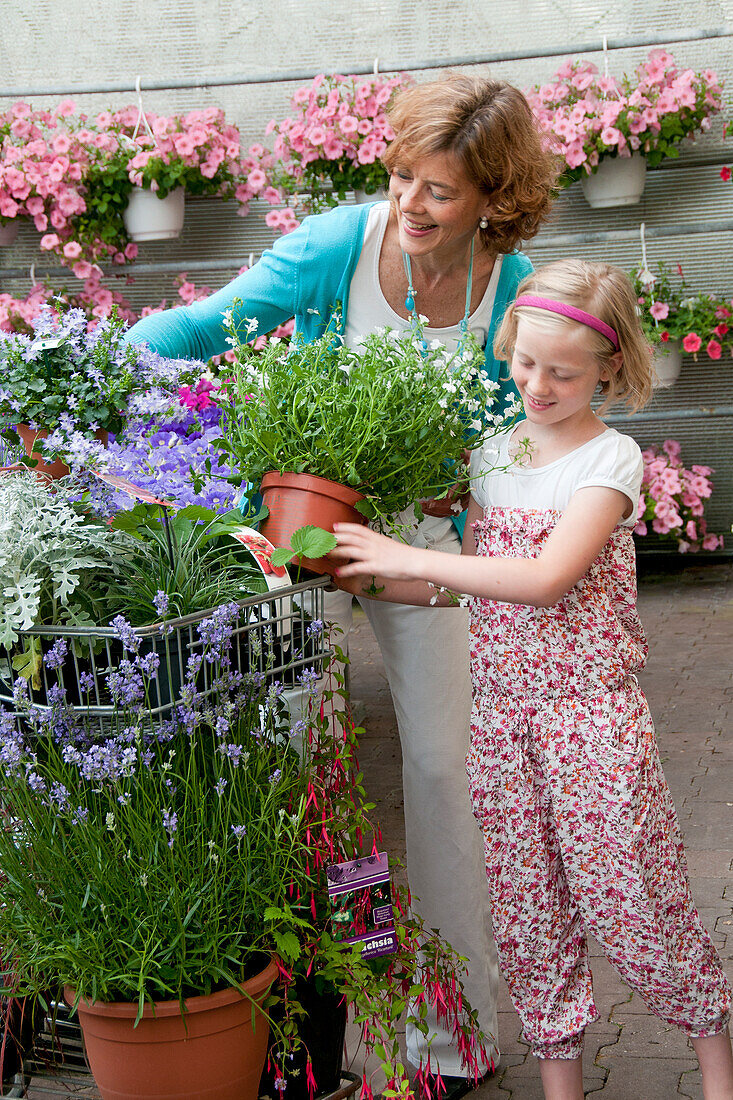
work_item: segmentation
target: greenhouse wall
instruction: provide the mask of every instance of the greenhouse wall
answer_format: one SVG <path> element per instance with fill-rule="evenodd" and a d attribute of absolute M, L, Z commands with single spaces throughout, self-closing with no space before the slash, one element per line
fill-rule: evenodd
<path fill-rule="evenodd" d="M 492 0 L 456 0 L 449 6 L 435 0 L 360 0 L 360 4 L 320 0 L 270 0 L 268 4 L 225 0 L 156 1 L 100 0 L 87 4 L 39 0 L 32 6 L 5 0 L 0 48 L 0 110 L 21 98 L 37 106 L 54 106 L 67 95 L 86 113 L 137 102 L 135 87 L 139 77 L 143 105 L 158 114 L 216 105 L 240 128 L 245 146 L 263 141 L 268 120 L 286 116 L 292 92 L 319 72 L 360 73 L 410 71 L 418 81 L 430 80 L 450 68 L 494 75 L 524 87 L 549 80 L 563 58 L 580 55 L 616 75 L 632 71 L 656 45 L 669 49 L 682 68 L 714 68 L 725 82 L 729 116 L 733 90 L 733 6 L 718 0 L 651 0 L 563 0 L 500 4 Z M 721 180 L 720 169 L 733 161 L 733 139 L 724 140 L 722 117 L 716 118 L 709 132 L 683 145 L 681 155 L 648 173 L 645 193 L 638 205 L 602 210 L 591 209 L 576 183 L 559 197 L 550 223 L 526 250 L 536 264 L 568 255 L 610 260 L 628 269 L 641 259 L 640 225 L 644 223 L 650 267 L 662 260 L 675 272 L 679 263 L 691 290 L 733 297 L 733 183 Z M 632 418 L 612 417 L 644 446 L 672 437 L 682 442 L 684 462 L 713 465 L 716 489 L 708 509 L 710 530 L 729 534 L 733 517 L 733 365 L 729 359 L 711 360 L 704 353 L 684 359 L 681 378 L 671 389 L 657 391 L 648 409 Z M 194 284 L 218 287 L 272 242 L 273 234 L 263 219 L 269 207 L 255 200 L 246 219 L 237 216 L 236 204 L 213 200 L 188 200 L 184 233 L 175 241 L 142 245 L 136 263 L 125 269 L 119 286 L 135 307 L 177 301 L 176 275 L 186 271 Z M 69 271 L 51 267 L 32 226 L 23 225 L 15 246 L 0 250 L 0 290 L 27 295 L 32 277 L 67 286 L 75 280 Z"/>

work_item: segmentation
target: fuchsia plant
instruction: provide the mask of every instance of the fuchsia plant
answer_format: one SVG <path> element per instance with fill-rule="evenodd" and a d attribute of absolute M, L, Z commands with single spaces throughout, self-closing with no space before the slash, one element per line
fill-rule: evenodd
<path fill-rule="evenodd" d="M 687 470 L 681 460 L 681 445 L 675 440 L 667 439 L 661 448 L 654 446 L 643 451 L 644 469 L 637 524 L 633 532 L 640 537 L 649 534 L 649 523 L 654 534 L 677 539 L 679 553 L 713 550 L 723 547 L 723 536 L 708 533 L 704 513 L 704 501 L 712 495 L 711 467 L 696 464 Z"/>
<path fill-rule="evenodd" d="M 684 137 L 709 128 L 711 116 L 721 110 L 721 84 L 715 72 L 709 69 L 697 74 L 691 69 L 679 70 L 673 55 L 662 49 L 651 50 L 646 62 L 637 68 L 634 77 L 599 76 L 597 67 L 591 62 L 566 60 L 549 83 L 535 86 L 526 93 L 542 129 L 551 136 L 567 166 L 561 181 L 566 185 L 594 171 L 603 157 L 629 157 L 636 151 L 642 153 L 653 168 L 665 157 L 678 157 L 678 146 Z"/>
<path fill-rule="evenodd" d="M 413 83 L 406 75 L 362 77 L 318 74 L 311 84 L 298 88 L 291 100 L 292 114 L 279 122 L 273 119 L 268 125 L 266 133 L 275 133 L 274 152 L 283 164 L 271 175 L 276 187 L 263 193 L 265 198 L 276 204 L 287 194 L 308 194 L 308 206 L 313 209 L 335 204 L 347 191 L 360 190 L 373 194 L 387 181 L 380 159 L 394 135 L 385 112 L 396 91 Z M 292 211 L 288 212 L 287 224 L 283 224 L 283 210 L 268 215 L 268 225 L 286 230 L 294 228 Z"/>

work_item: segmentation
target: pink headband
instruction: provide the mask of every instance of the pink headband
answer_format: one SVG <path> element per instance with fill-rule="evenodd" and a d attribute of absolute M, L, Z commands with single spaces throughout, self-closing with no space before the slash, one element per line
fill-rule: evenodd
<path fill-rule="evenodd" d="M 521 295 L 514 303 L 514 307 L 525 306 L 541 309 L 568 317 L 597 331 L 608 339 L 613 345 L 615 349 L 619 351 L 619 342 L 617 334 L 614 329 L 597 317 L 571 305 L 551 299 L 532 295 Z"/>

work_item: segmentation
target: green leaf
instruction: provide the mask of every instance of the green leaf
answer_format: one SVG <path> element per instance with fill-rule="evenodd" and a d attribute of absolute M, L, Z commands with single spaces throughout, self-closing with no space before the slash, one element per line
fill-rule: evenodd
<path fill-rule="evenodd" d="M 277 548 L 272 551 L 271 559 L 272 565 L 278 567 L 287 565 L 295 556 L 295 552 L 288 548 Z"/>
<path fill-rule="evenodd" d="M 278 954 L 293 961 L 297 960 L 301 952 L 300 944 L 296 935 L 292 932 L 280 933 L 273 929 L 273 934 L 275 941 Z"/>
<path fill-rule="evenodd" d="M 337 540 L 333 534 L 313 525 L 305 525 L 294 532 L 291 539 L 292 549 L 297 556 L 312 558 L 320 558 L 337 546 Z"/>
<path fill-rule="evenodd" d="M 41 686 L 41 676 L 42 654 L 40 640 L 32 635 L 26 640 L 25 647 L 22 652 L 14 657 L 12 661 L 12 667 L 24 679 L 32 682 L 33 689 L 40 690 Z"/>

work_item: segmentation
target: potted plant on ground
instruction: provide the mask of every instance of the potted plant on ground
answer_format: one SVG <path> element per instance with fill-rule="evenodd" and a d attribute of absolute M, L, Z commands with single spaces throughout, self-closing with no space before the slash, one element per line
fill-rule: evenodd
<path fill-rule="evenodd" d="M 426 1030 L 420 1007 L 428 1000 L 441 1005 L 447 1025 L 461 1036 L 468 1074 L 475 1071 L 483 1040 L 461 991 L 459 959 L 408 910 L 405 892 L 397 888 L 395 923 L 398 952 L 384 959 L 368 959 L 331 935 L 326 888 L 326 865 L 374 851 L 369 809 L 354 755 L 355 730 L 335 702 L 344 693 L 340 674 L 321 698 L 314 671 L 305 668 L 301 678 L 312 701 L 306 715 L 289 727 L 281 721 L 280 688 L 232 672 L 228 651 L 238 609 L 230 605 L 199 625 L 200 651 L 190 660 L 182 704 L 164 724 L 150 723 L 149 686 L 159 671 L 150 654 L 142 654 L 135 632 L 120 618 L 113 624 L 126 655 L 108 679 L 118 709 L 104 741 L 92 737 L 82 714 L 68 710 L 61 690 L 45 715 L 28 704 L 23 679 L 15 685 L 14 715 L 0 716 L 1 787 L 9 827 L 0 838 L 0 860 L 9 880 L 0 917 L 0 941 L 16 965 L 24 993 L 56 978 L 67 984 L 67 998 L 79 1006 L 91 1064 L 103 1096 L 156 1095 L 247 1098 L 255 1095 L 267 1037 L 260 1018 L 254 1031 L 261 1044 L 255 1061 L 243 1065 L 239 1033 L 227 1032 L 224 1052 L 205 1043 L 203 1080 L 186 1056 L 196 1051 L 203 991 L 212 990 L 214 1003 L 232 999 L 250 1024 L 251 1002 L 236 995 L 249 968 L 276 950 L 284 986 L 273 1048 L 277 1082 L 286 1080 L 303 1033 L 301 995 L 291 979 L 312 974 L 355 1006 L 368 1048 L 376 1051 L 396 1096 L 412 1091 L 399 1052 L 397 1029 L 406 1005 L 416 1028 Z M 133 1044 L 172 1022 L 183 1044 L 170 1051 L 157 1046 L 162 1062 L 149 1063 Z M 122 1055 L 107 1069 L 103 1050 L 115 1041 L 106 1033 L 111 1019 L 122 1016 Z M 213 660 L 217 690 L 203 699 L 195 686 L 199 666 Z M 63 655 L 61 642 L 44 658 L 53 672 Z M 310 1056 L 303 1075 L 313 1081 Z"/>
<path fill-rule="evenodd" d="M 708 532 L 704 515 L 705 501 L 712 495 L 713 486 L 710 476 L 714 471 L 708 466 L 696 464 L 687 469 L 681 461 L 681 446 L 677 440 L 667 439 L 661 447 L 654 446 L 643 451 L 644 469 L 635 536 L 642 537 L 652 533 L 665 538 L 676 539 L 679 553 L 696 552 L 701 549 L 711 551 L 723 547 L 723 537 Z"/>
<path fill-rule="evenodd" d="M 411 84 L 412 80 L 407 75 L 354 77 L 320 74 L 309 84 L 296 89 L 291 101 L 291 114 L 279 122 L 273 119 L 268 125 L 266 133 L 275 133 L 274 153 L 280 160 L 268 172 L 276 190 L 265 192 L 264 197 L 276 203 L 288 195 L 304 196 L 306 209 L 311 212 L 334 206 L 351 191 L 359 198 L 373 195 L 386 185 L 387 175 L 380 159 L 393 135 L 386 111 L 396 91 Z"/>
<path fill-rule="evenodd" d="M 361 730 L 355 728 L 346 703 L 343 672 L 346 656 L 335 645 L 335 658 L 327 671 L 325 692 L 311 689 L 303 716 L 294 726 L 308 774 L 308 791 L 302 827 L 303 856 L 313 875 L 307 900 L 310 924 L 301 928 L 298 939 L 279 943 L 282 979 L 278 1010 L 282 1026 L 271 1052 L 278 1070 L 264 1078 L 265 1094 L 273 1098 L 279 1093 L 274 1078 L 297 1100 L 307 1100 L 329 1083 L 326 1075 L 334 1059 L 327 1049 L 321 1052 L 319 1031 L 302 1014 L 305 1007 L 317 1012 L 326 1031 L 338 1035 L 346 1005 L 359 1025 L 366 1056 L 375 1055 L 384 1077 L 381 1094 L 407 1098 L 425 1091 L 432 1071 L 428 1030 L 423 1013 L 427 1004 L 434 1007 L 462 1053 L 465 1075 L 477 1081 L 487 1060 L 485 1048 L 488 1044 L 462 991 L 465 963 L 441 937 L 437 929 L 428 929 L 414 910 L 408 889 L 393 878 L 391 899 L 396 945 L 394 952 L 375 956 L 362 953 L 363 943 L 350 944 L 341 941 L 329 902 L 327 885 L 340 863 L 357 859 L 372 861 L 383 838 L 370 819 L 372 810 L 356 755 Z M 406 1019 L 423 1036 L 426 1052 L 412 1086 L 400 1052 L 399 1032 Z M 372 1099 L 372 1081 L 363 1081 L 362 1098 Z M 312 1036 L 315 1043 L 302 1055 L 301 1041 Z M 288 895 L 291 902 L 299 900 L 292 889 Z M 316 1044 L 321 1057 L 315 1062 Z"/>
<path fill-rule="evenodd" d="M 679 284 L 674 286 L 667 266 L 660 262 L 655 275 L 643 265 L 636 266 L 630 273 L 637 295 L 643 329 L 655 352 L 656 384 L 662 387 L 671 386 L 679 376 L 683 353 L 693 355 L 695 359 L 703 347 L 709 359 L 716 361 L 733 350 L 733 332 L 729 323 L 733 310 L 733 302 L 705 293 L 693 294 L 687 286 L 680 266 L 678 264 Z"/>
<path fill-rule="evenodd" d="M 238 613 L 237 605 L 220 608 L 197 628 L 201 647 L 189 664 L 183 705 L 168 723 L 150 725 L 148 710 L 149 685 L 158 673 L 156 658 L 139 653 L 139 640 L 121 617 L 114 623 L 126 656 L 109 675 L 109 690 L 118 705 L 105 741 L 90 740 L 89 724 L 65 705 L 62 690 L 44 716 L 29 706 L 23 720 L 5 715 L 0 721 L 3 761 L 2 795 L 7 827 L 0 838 L 6 903 L 0 916 L 0 941 L 16 965 L 26 992 L 54 979 L 66 986 L 66 999 L 79 1010 L 92 1069 L 103 1096 L 150 1096 L 255 1098 L 267 1044 L 267 1022 L 258 1009 L 278 972 L 270 958 L 278 939 L 298 931 L 297 908 L 286 901 L 289 883 L 305 895 L 309 878 L 302 864 L 298 830 L 304 813 L 304 777 L 297 754 L 290 750 L 276 690 L 231 672 L 227 650 Z M 196 663 L 211 662 L 218 690 L 202 699 L 196 688 Z M 16 685 L 16 713 L 23 710 L 23 680 Z M 246 1052 L 248 1033 L 256 1049 Z M 44 657 L 53 666 L 59 652 Z"/>
<path fill-rule="evenodd" d="M 632 77 L 600 76 L 594 63 L 569 59 L 563 63 L 550 82 L 530 88 L 526 93 L 542 129 L 551 137 L 567 166 L 560 182 L 566 185 L 581 179 L 589 205 L 602 207 L 637 203 L 643 191 L 646 165 L 654 167 L 667 157 L 678 157 L 681 140 L 710 127 L 710 117 L 722 109 L 721 85 L 715 72 L 707 69 L 700 73 L 679 69 L 673 55 L 662 49 L 654 49 Z"/>
<path fill-rule="evenodd" d="M 309 523 L 332 532 L 334 519 L 371 520 L 392 527 L 421 518 L 420 500 L 446 493 L 466 472 L 463 449 L 480 445 L 503 425 L 505 410 L 491 408 L 497 386 L 483 375 L 484 354 L 470 334 L 463 352 L 452 354 L 437 342 L 429 348 L 412 333 L 402 336 L 389 330 L 367 336 L 358 350 L 347 348 L 342 337 L 330 329 L 313 343 L 271 344 L 258 353 L 242 342 L 229 317 L 231 337 L 238 359 L 233 380 L 224 384 L 222 451 L 241 476 L 261 490 L 270 515 L 261 529 L 275 546 L 287 546 L 293 530 Z M 320 558 L 316 569 L 333 569 L 328 558 Z"/>
<path fill-rule="evenodd" d="M 3 370 L 0 385 L 0 434 L 13 445 L 22 439 L 31 465 L 51 478 L 66 475 L 70 466 L 99 463 L 109 432 L 118 432 L 123 425 L 133 398 L 144 394 L 149 401 L 162 384 L 168 389 L 190 376 L 191 367 L 187 363 L 162 359 L 144 347 L 124 344 L 125 325 L 114 314 L 89 332 L 87 316 L 77 308 L 56 319 L 49 309 L 34 320 L 34 336 L 0 334 L 0 364 Z M 55 456 L 55 463 L 44 461 Z"/>

